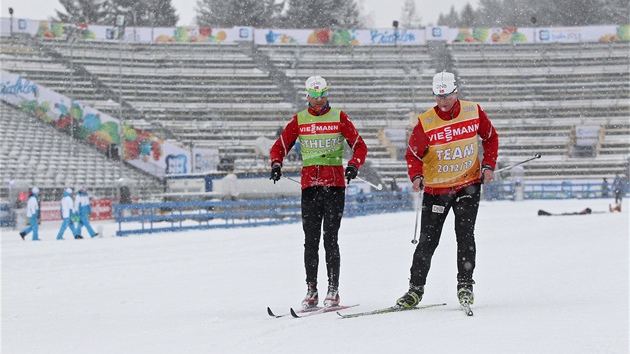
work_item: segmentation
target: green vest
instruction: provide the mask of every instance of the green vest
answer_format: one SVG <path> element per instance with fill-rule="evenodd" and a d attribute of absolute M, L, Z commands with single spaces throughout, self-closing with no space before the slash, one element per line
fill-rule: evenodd
<path fill-rule="evenodd" d="M 331 108 L 327 113 L 321 116 L 312 116 L 307 109 L 298 113 L 298 122 L 299 136 L 301 147 L 303 166 L 325 165 L 330 166 L 342 166 L 342 162 L 344 146 L 343 144 L 345 139 L 341 133 L 340 122 L 340 109 Z"/>

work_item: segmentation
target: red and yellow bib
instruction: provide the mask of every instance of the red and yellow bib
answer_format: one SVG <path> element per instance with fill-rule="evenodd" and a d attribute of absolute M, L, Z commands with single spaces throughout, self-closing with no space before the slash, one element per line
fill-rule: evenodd
<path fill-rule="evenodd" d="M 432 108 L 418 117 L 419 121 L 429 140 L 429 146 L 423 158 L 423 172 L 426 186 L 432 188 L 449 188 L 468 183 L 480 177 L 479 144 L 478 145 L 479 116 L 478 107 L 476 103 L 460 100 L 461 109 L 459 115 L 448 121 L 442 120 Z"/>

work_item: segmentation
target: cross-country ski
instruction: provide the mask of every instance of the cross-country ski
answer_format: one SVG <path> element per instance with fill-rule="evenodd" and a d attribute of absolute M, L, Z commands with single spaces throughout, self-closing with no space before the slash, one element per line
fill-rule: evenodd
<path fill-rule="evenodd" d="M 318 307 L 313 310 L 307 310 L 295 311 L 292 307 L 290 310 L 290 314 L 295 318 L 301 318 L 321 314 L 331 312 L 338 311 L 354 307 L 359 306 L 359 303 L 354 305 L 341 306 L 325 307 Z"/>
<path fill-rule="evenodd" d="M 385 308 L 369 311 L 357 313 L 349 314 L 344 314 L 337 312 L 338 315 L 343 318 L 352 318 L 366 316 L 396 312 L 408 311 L 415 310 L 420 310 L 434 307 L 445 306 L 447 303 L 439 303 L 437 304 L 422 305 L 420 306 L 407 308 L 403 307 L 393 306 Z"/>

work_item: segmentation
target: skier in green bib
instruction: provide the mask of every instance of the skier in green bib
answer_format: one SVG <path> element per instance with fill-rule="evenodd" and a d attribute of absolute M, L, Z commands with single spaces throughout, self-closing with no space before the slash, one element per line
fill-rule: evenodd
<path fill-rule="evenodd" d="M 328 289 L 323 306 L 330 307 L 339 306 L 339 290 L 340 254 L 338 242 L 338 234 L 345 205 L 345 194 L 346 184 L 356 177 L 359 169 L 365 162 L 368 150 L 366 144 L 345 112 L 330 107 L 328 99 L 329 89 L 326 80 L 319 76 L 311 76 L 306 81 L 306 98 L 308 102 L 308 108 L 294 115 L 270 150 L 271 168 L 271 179 L 275 182 L 281 179 L 281 170 L 284 158 L 299 139 L 303 163 L 301 181 L 302 194 L 301 198 L 302 220 L 305 237 L 304 252 L 304 261 L 306 273 L 307 294 L 302 303 L 303 309 L 316 308 L 319 302 L 317 282 L 319 259 L 319 247 L 322 230 L 328 279 Z M 344 141 L 349 145 L 353 153 L 344 171 L 343 161 Z"/>

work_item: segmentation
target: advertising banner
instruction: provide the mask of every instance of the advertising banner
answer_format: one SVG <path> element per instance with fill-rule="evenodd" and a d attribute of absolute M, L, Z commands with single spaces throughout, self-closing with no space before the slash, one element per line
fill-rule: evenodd
<path fill-rule="evenodd" d="M 305 45 L 323 45 L 346 46 L 377 45 L 393 46 L 394 45 L 420 45 L 425 43 L 424 29 L 371 29 L 353 30 L 305 29 L 255 29 L 254 42 L 259 45 L 280 44 Z"/>
<path fill-rule="evenodd" d="M 220 155 L 218 149 L 202 148 L 193 148 L 193 173 L 217 172 L 217 167 L 220 162 Z"/>
<path fill-rule="evenodd" d="M 197 42 L 214 43 L 233 43 L 241 41 L 253 41 L 253 28 L 249 27 L 217 28 L 205 28 L 196 26 L 164 27 L 128 27 L 124 29 L 123 40 L 129 42 L 166 42 L 189 43 Z M 65 40 L 70 32 L 78 29 L 82 39 L 91 40 L 118 40 L 117 28 L 113 26 L 94 25 L 81 23 L 71 24 L 41 20 L 20 19 L 14 18 L 11 27 L 11 19 L 2 18 L 0 22 L 0 36 L 8 36 L 12 34 L 27 34 L 33 37 L 39 38 Z"/>
<path fill-rule="evenodd" d="M 108 220 L 113 219 L 112 212 L 112 204 L 116 201 L 113 199 L 97 199 L 95 200 L 91 200 L 92 213 L 90 216 L 90 220 Z M 58 221 L 62 220 L 60 211 L 61 205 L 61 201 L 47 201 L 40 203 L 40 216 L 42 222 L 49 221 Z"/>
<path fill-rule="evenodd" d="M 561 42 L 568 43 L 591 42 L 607 42 L 624 40 L 626 41 L 630 40 L 630 32 L 628 26 L 590 26 L 588 27 L 559 27 L 539 28 L 535 29 L 536 39 L 537 42 Z"/>
<path fill-rule="evenodd" d="M 114 199 L 98 199 L 94 200 L 91 200 L 92 214 L 90 217 L 90 220 L 106 220 L 113 219 L 112 210 L 112 203 L 115 203 L 117 201 Z"/>
<path fill-rule="evenodd" d="M 129 42 L 194 43 L 234 43 L 244 41 L 253 41 L 259 45 L 291 44 L 296 45 L 333 45 L 337 46 L 386 45 L 424 45 L 426 41 L 439 40 L 462 43 L 482 43 L 587 42 L 630 41 L 630 24 L 624 25 L 606 25 L 575 27 L 546 27 L 524 28 L 513 27 L 495 28 L 451 28 L 443 26 L 431 26 L 420 29 L 389 28 L 365 29 L 273 29 L 267 28 L 255 29 L 251 27 L 209 28 L 194 26 L 164 27 L 125 27 L 123 40 Z M 70 32 L 78 29 L 82 40 L 118 40 L 117 27 L 85 24 L 66 24 L 52 21 L 17 18 L 10 19 L 0 18 L 0 36 L 8 36 L 12 33 L 28 34 L 33 37 L 40 38 L 65 40 Z"/>
<path fill-rule="evenodd" d="M 36 116 L 43 121 L 60 130 L 72 134 L 74 138 L 83 140 L 105 153 L 107 152 L 111 144 L 123 147 L 120 155 L 124 161 L 157 177 L 162 177 L 166 174 L 182 174 L 189 173 L 191 169 L 190 152 L 149 133 L 126 124 L 121 129 L 119 120 L 81 103 L 76 101 L 20 76 L 4 71 L 0 71 L 0 99 Z"/>
<path fill-rule="evenodd" d="M 46 202 L 40 202 L 40 219 L 42 222 L 49 221 L 54 221 L 61 220 L 61 210 L 60 212 L 61 205 L 61 201 L 50 201 Z"/>

